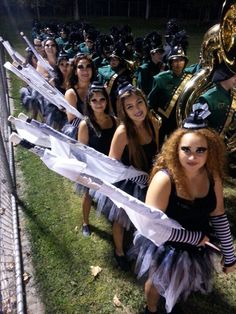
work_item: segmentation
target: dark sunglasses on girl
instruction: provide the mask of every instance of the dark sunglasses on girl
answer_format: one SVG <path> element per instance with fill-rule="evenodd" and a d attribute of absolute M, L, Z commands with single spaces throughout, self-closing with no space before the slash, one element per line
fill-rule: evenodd
<path fill-rule="evenodd" d="M 83 69 L 88 69 L 92 68 L 92 65 L 91 64 L 87 64 L 86 66 L 80 64 L 80 65 L 77 66 L 77 68 L 82 70 Z"/>

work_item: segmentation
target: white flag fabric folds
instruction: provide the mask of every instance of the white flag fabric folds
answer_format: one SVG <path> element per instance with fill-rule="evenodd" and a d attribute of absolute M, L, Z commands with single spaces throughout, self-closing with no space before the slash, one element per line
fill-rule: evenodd
<path fill-rule="evenodd" d="M 1 37 L 0 36 L 0 40 L 6 50 L 13 60 L 21 64 L 23 64 L 27 61 L 26 60 L 21 54 L 14 50 L 8 41 L 6 41 Z"/>
<path fill-rule="evenodd" d="M 182 228 L 177 222 L 169 218 L 161 211 L 155 208 L 149 206 L 135 198 L 111 184 L 113 180 L 120 180 L 132 177 L 138 177 L 143 173 L 129 167 L 125 166 L 121 163 L 102 154 L 89 147 L 74 140 L 66 141 L 62 141 L 50 134 L 46 141 L 50 141 L 49 147 L 52 149 L 44 148 L 40 148 L 36 147 L 30 150 L 37 154 L 48 168 L 72 181 L 76 182 L 101 193 L 110 198 L 119 208 L 123 208 L 138 231 L 157 245 L 164 243 L 170 236 L 172 228 Z M 31 140 L 36 138 L 35 128 L 40 136 L 40 129 L 36 127 L 37 123 L 33 125 L 22 120 L 13 118 L 9 120 L 15 124 L 16 128 L 20 135 L 24 135 L 24 139 L 30 142 Z M 78 156 L 82 156 L 81 160 L 77 159 L 74 152 L 78 153 Z M 26 128 L 22 131 L 24 124 Z M 39 142 L 38 138 L 35 142 Z"/>
<path fill-rule="evenodd" d="M 34 120 L 30 123 L 26 121 L 12 117 L 9 120 L 14 123 L 17 131 L 21 138 L 25 139 L 31 143 L 51 149 L 51 152 L 55 155 L 78 160 L 84 163 L 84 172 L 88 175 L 96 176 L 109 183 L 114 183 L 126 179 L 131 179 L 138 180 L 140 184 L 146 184 L 148 177 L 147 173 L 138 170 L 131 166 L 126 166 L 120 162 L 101 153 L 86 145 L 80 143 L 44 124 Z"/>
<path fill-rule="evenodd" d="M 153 207 L 149 206 L 109 183 L 95 177 L 83 173 L 83 164 L 79 161 L 74 159 L 70 159 L 65 156 L 64 157 L 55 155 L 50 150 L 46 149 L 43 156 L 41 159 L 48 168 L 61 175 L 71 180 L 95 190 L 110 198 L 118 207 L 124 209 L 132 222 L 140 234 L 151 240 L 154 243 L 159 246 L 168 240 L 171 234 L 172 228 L 182 228 L 179 223 L 171 219 L 161 211 Z"/>
<path fill-rule="evenodd" d="M 64 97 L 64 95 L 57 89 L 48 83 L 43 76 L 42 76 L 29 64 L 23 66 L 18 64 L 11 64 L 10 62 L 6 62 L 4 65 L 5 68 L 9 70 L 15 74 L 33 89 L 39 92 L 43 97 L 56 106 L 60 109 L 64 108 L 64 109 L 80 119 L 83 119 L 84 117 L 77 109 L 69 104 Z"/>
<path fill-rule="evenodd" d="M 42 67 L 49 72 L 52 77 L 53 75 L 54 70 L 53 68 L 37 51 L 34 47 L 34 46 L 27 37 L 27 35 L 26 37 L 22 31 L 20 34 L 27 44 L 32 51 Z"/>
<path fill-rule="evenodd" d="M 7 61 L 4 65 L 4 67 L 15 74 L 33 89 L 37 91 L 46 99 L 60 109 L 64 109 L 80 119 L 83 119 L 84 117 L 79 111 L 68 103 L 61 92 L 56 88 L 50 84 L 48 82 L 39 72 L 37 72 L 35 68 L 29 64 L 26 64 L 25 58 L 19 53 L 15 50 L 13 48 L 8 41 L 4 41 L 2 37 L 0 37 L 0 40 L 7 51 L 13 60 L 13 64 Z M 50 68 L 45 69 L 51 71 L 51 65 Z M 46 61 L 43 67 L 45 68 Z"/>

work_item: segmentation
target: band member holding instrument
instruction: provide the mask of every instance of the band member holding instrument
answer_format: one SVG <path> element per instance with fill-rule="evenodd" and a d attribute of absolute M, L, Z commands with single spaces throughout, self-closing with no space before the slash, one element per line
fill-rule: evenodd
<path fill-rule="evenodd" d="M 176 113 L 176 103 L 179 95 L 186 83 L 192 76 L 192 74 L 187 74 L 183 71 L 188 61 L 188 59 L 183 50 L 180 46 L 173 47 L 173 49 L 168 59 L 170 70 L 162 72 L 155 76 L 154 76 L 152 89 L 148 96 L 149 106 L 158 114 L 162 117 L 162 126 L 160 130 L 160 145 L 162 145 L 166 137 L 177 128 Z"/>
<path fill-rule="evenodd" d="M 229 169 L 230 175 L 235 176 L 236 174 L 236 153 L 235 149 L 236 145 L 236 97 L 234 89 L 236 88 L 236 74 L 227 67 L 224 62 L 218 65 L 213 73 L 212 81 L 214 85 L 199 97 L 199 103 L 207 103 L 212 114 L 209 117 L 208 122 L 209 126 L 213 128 L 220 133 L 226 144 L 229 162 Z"/>

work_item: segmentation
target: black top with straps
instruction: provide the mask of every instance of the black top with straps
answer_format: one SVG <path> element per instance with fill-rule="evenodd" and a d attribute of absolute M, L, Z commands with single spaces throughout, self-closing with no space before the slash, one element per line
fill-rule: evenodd
<path fill-rule="evenodd" d="M 116 121 L 114 117 L 110 116 L 112 120 L 112 126 L 113 127 L 104 129 L 96 130 L 88 118 L 86 119 L 85 120 L 88 128 L 89 136 L 89 141 L 88 146 L 89 146 L 102 153 L 107 155 L 109 154 L 110 146 L 114 133 L 116 129 Z"/>
<path fill-rule="evenodd" d="M 72 87 L 72 88 L 74 91 L 77 97 L 76 109 L 82 114 L 83 114 L 84 110 L 84 101 L 82 101 L 75 87 Z"/>
<path fill-rule="evenodd" d="M 178 196 L 176 191 L 176 187 L 171 177 L 171 192 L 168 205 L 166 210 L 166 214 L 171 218 L 177 221 L 186 229 L 194 231 L 201 231 L 208 236 L 210 231 L 209 220 L 209 215 L 216 207 L 216 197 L 214 189 L 214 183 L 213 179 L 208 178 L 210 183 L 208 192 L 205 197 L 197 198 L 193 200 L 189 200 L 182 198 Z M 170 176 L 167 170 L 162 170 L 166 173 Z"/>
<path fill-rule="evenodd" d="M 148 174 L 152 168 L 153 164 L 153 160 L 157 153 L 157 144 L 155 140 L 155 131 L 153 126 L 152 123 L 150 125 L 152 133 L 152 139 L 149 143 L 141 145 L 145 155 L 147 162 L 147 166 L 140 170 L 146 171 Z M 128 145 L 126 145 L 121 159 L 122 163 L 129 166 L 131 163 L 129 157 L 129 150 Z"/>

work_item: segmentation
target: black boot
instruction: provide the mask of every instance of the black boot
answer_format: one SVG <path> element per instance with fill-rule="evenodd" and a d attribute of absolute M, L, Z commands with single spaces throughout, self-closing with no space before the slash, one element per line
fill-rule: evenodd
<path fill-rule="evenodd" d="M 129 264 L 125 255 L 121 256 L 117 255 L 115 251 L 114 252 L 114 256 L 120 269 L 125 272 L 127 272 L 131 269 L 130 268 Z"/>
<path fill-rule="evenodd" d="M 143 314 L 158 314 L 158 312 L 157 311 L 153 312 L 151 312 L 148 308 L 148 306 L 146 306 L 144 311 Z"/>
<path fill-rule="evenodd" d="M 184 314 L 183 310 L 182 310 L 180 305 L 178 304 L 177 304 L 173 307 L 172 311 L 168 314 Z"/>

